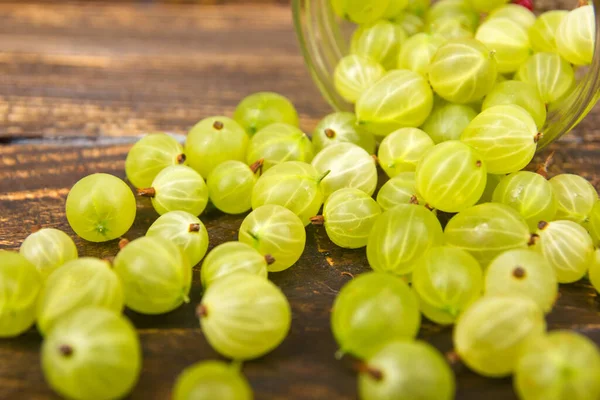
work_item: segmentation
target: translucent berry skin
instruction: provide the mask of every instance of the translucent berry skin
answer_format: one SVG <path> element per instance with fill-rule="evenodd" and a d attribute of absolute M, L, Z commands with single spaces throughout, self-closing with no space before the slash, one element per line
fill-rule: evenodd
<path fill-rule="evenodd" d="M 580 66 L 591 64 L 593 58 L 596 28 L 595 24 L 594 9 L 592 5 L 586 5 L 571 10 L 562 20 L 558 27 L 555 38 L 558 52 L 560 56 L 572 64 Z"/>
<path fill-rule="evenodd" d="M 138 188 L 144 188 L 149 187 L 156 176 L 163 169 L 169 166 L 181 164 L 185 163 L 186 158 L 183 153 L 183 146 L 176 139 L 169 135 L 162 133 L 154 133 L 143 137 L 137 142 L 133 146 L 129 151 L 125 163 L 125 171 L 128 179 L 132 185 Z"/>
<path fill-rule="evenodd" d="M 526 62 L 522 64 L 515 75 L 515 79 L 521 81 L 531 84 L 535 87 L 545 104 L 550 104 L 559 100 L 565 96 L 573 86 L 575 82 L 574 71 L 571 65 L 557 54 L 551 53 L 536 53 L 529 58 Z"/>
<path fill-rule="evenodd" d="M 268 260 L 255 249 L 246 243 L 238 242 L 227 242 L 217 246 L 209 252 L 202 264 L 201 271 L 201 281 L 204 287 L 207 287 L 218 279 L 231 274 L 240 272 L 249 273 L 260 277 L 267 278 L 268 270 Z"/>
<path fill-rule="evenodd" d="M 458 214 L 451 219 L 446 226 L 444 233 L 446 244 L 468 251 L 478 260 L 482 267 L 486 267 L 492 259 L 507 250 L 521 248 L 527 248 L 531 239 L 529 229 L 524 219 L 514 210 L 506 205 L 494 203 L 484 203 L 468 209 Z"/>
<path fill-rule="evenodd" d="M 537 148 L 537 143 L 540 138 L 535 122 L 529 113 L 524 109 L 515 105 L 501 105 L 487 108 L 471 121 L 461 134 L 461 141 L 470 146 L 480 155 L 485 163 L 488 172 L 494 174 L 506 174 L 519 171 L 529 164 L 533 157 Z"/>
<path fill-rule="evenodd" d="M 200 174 L 190 167 L 178 165 L 164 168 L 157 176 L 153 182 L 152 187 L 154 192 L 151 196 L 152 205 L 158 214 L 162 215 L 171 211 L 184 211 L 197 216 L 203 212 L 208 202 L 208 189 L 204 180 Z"/>
<path fill-rule="evenodd" d="M 524 296 L 530 298 L 546 313 L 550 312 L 557 298 L 558 292 L 558 286 L 554 270 L 540 253 L 528 249 L 518 249 L 504 252 L 493 260 L 486 270 L 485 283 L 485 294 L 495 296 Z"/>
<path fill-rule="evenodd" d="M 287 208 L 299 217 L 306 226 L 310 223 L 310 218 L 317 214 L 323 203 L 323 192 L 320 186 L 320 175 L 312 165 L 304 162 L 294 161 L 289 161 L 275 165 L 258 179 L 252 193 L 252 208 L 255 209 L 267 204 L 275 204 Z"/>
<path fill-rule="evenodd" d="M 172 400 L 210 400 L 217 399 L 240 400 L 253 400 L 253 395 L 252 390 L 247 380 L 235 365 L 219 361 L 209 360 L 196 363 L 184 369 L 177 378 L 173 389 Z"/>
<path fill-rule="evenodd" d="M 592 262 L 590 265 L 588 272 L 588 276 L 591 283 L 595 290 L 600 293 L 600 250 L 596 250 L 594 253 L 594 257 Z"/>
<path fill-rule="evenodd" d="M 434 214 L 424 207 L 416 207 L 412 205 L 399 205 L 381 214 L 376 221 L 373 227 L 367 243 L 367 257 L 370 265 L 375 271 L 391 273 L 397 275 L 402 275 L 412 272 L 415 267 L 415 262 L 431 247 L 442 244 L 443 238 L 441 225 Z"/>
<path fill-rule="evenodd" d="M 593 262 L 594 252 L 594 248 L 592 240 L 587 231 L 578 224 L 572 221 L 562 220 L 558 220 L 549 223 L 541 222 L 537 232 L 533 249 L 539 251 L 552 266 L 556 274 L 557 279 L 559 283 L 571 283 L 579 280 L 584 277 L 590 264 Z"/>
<path fill-rule="evenodd" d="M 596 247 L 600 246 L 600 201 L 596 201 L 588 217 L 588 221 L 583 225 L 588 231 Z"/>
<path fill-rule="evenodd" d="M 184 211 L 171 211 L 161 216 L 151 225 L 146 233 L 146 236 L 167 240 L 175 244 L 187 257 L 191 265 L 193 266 L 199 263 L 207 252 L 209 241 L 208 233 L 203 223 L 195 216 Z"/>
<path fill-rule="evenodd" d="M 312 141 L 316 153 L 320 152 L 325 147 L 342 142 L 352 143 L 361 147 L 370 154 L 375 154 L 376 142 L 374 136 L 360 127 L 357 122 L 355 115 L 349 112 L 335 112 L 324 117 L 319 123 L 312 134 Z"/>
<path fill-rule="evenodd" d="M 477 115 L 477 113 L 471 106 L 443 102 L 435 106 L 429 117 L 422 126 L 421 129 L 427 133 L 436 144 L 450 140 L 459 140 L 462 132 Z"/>
<path fill-rule="evenodd" d="M 257 132 L 251 139 L 246 156 L 246 161 L 249 166 L 259 160 L 263 159 L 263 172 L 265 172 L 273 166 L 279 163 L 287 161 L 297 161 L 310 162 L 314 156 L 314 150 L 311 142 L 307 135 L 303 133 L 300 129 L 291 125 L 280 123 L 276 123 L 268 126 Z"/>
<path fill-rule="evenodd" d="M 509 175 L 503 178 L 499 183 L 493 193 L 492 200 L 497 203 L 502 203 L 516 210 L 524 218 L 532 232 L 536 231 L 539 221 L 551 221 L 555 219 L 557 208 L 557 202 L 551 184 L 543 177 L 536 173 L 525 171 L 521 171 Z"/>
<path fill-rule="evenodd" d="M 290 306 L 285 296 L 278 287 L 268 280 L 258 276 L 244 273 L 235 273 L 222 278 L 211 284 L 205 292 L 198 310 L 201 328 L 209 343 L 215 350 L 226 357 L 238 360 L 247 360 L 257 358 L 275 349 L 287 336 L 291 323 L 291 311 Z"/>
<path fill-rule="evenodd" d="M 550 53 L 557 52 L 556 39 L 556 35 L 559 26 L 564 18 L 568 15 L 568 11 L 562 10 L 550 10 L 539 15 L 534 24 L 530 27 L 529 32 L 530 43 L 534 52 L 545 52 Z"/>
<path fill-rule="evenodd" d="M 185 146 L 185 152 L 189 166 L 196 170 L 205 180 L 214 168 L 223 162 L 230 160 L 244 161 L 246 152 L 248 145 L 248 136 L 243 128 L 235 120 L 222 116 L 216 116 L 203 119 L 194 126 L 188 133 Z"/>
<path fill-rule="evenodd" d="M 402 128 L 385 137 L 381 142 L 378 151 L 378 160 L 380 165 L 389 177 L 393 177 L 403 172 L 415 172 L 417 164 L 424 154 L 434 146 L 433 140 L 422 130 L 415 128 Z"/>
<path fill-rule="evenodd" d="M 417 300 L 414 294 L 407 284 L 400 278 L 377 272 L 370 272 L 362 274 L 343 286 L 334 302 L 331 317 L 331 326 L 333 334 L 339 346 L 341 353 L 349 353 L 361 359 L 367 359 L 372 356 L 386 343 L 399 339 L 409 340 L 415 338 L 420 326 L 420 317 Z"/>
<path fill-rule="evenodd" d="M 357 24 L 367 24 L 371 22 L 374 22 L 384 17 L 390 6 L 391 0 L 383 0 L 371 3 L 366 3 L 362 0 L 332 0 L 332 7 L 334 11 L 338 16 L 349 20 Z M 403 2 L 406 0 L 399 0 Z"/>
<path fill-rule="evenodd" d="M 529 9 L 521 5 L 517 4 L 507 4 L 503 6 L 498 8 L 497 8 L 491 12 L 488 16 L 488 20 L 498 18 L 507 18 L 518 23 L 519 25 L 527 30 L 535 23 L 536 19 L 536 15 Z"/>
<path fill-rule="evenodd" d="M 66 315 L 76 310 L 90 306 L 101 307 L 118 314 L 122 311 L 124 304 L 124 296 L 122 284 L 109 263 L 99 259 L 88 257 L 84 257 L 67 263 L 50 275 L 39 294 L 36 313 L 38 330 L 44 335 L 48 333 L 58 321 Z"/>
<path fill-rule="evenodd" d="M 71 188 L 66 201 L 66 216 L 69 223 L 74 232 L 84 239 L 93 242 L 103 242 L 115 239 L 125 234 L 134 222 L 136 211 L 136 203 L 134 195 L 128 186 L 120 179 L 112 175 L 101 173 L 96 173 L 85 177 L 80 180 Z"/>
<path fill-rule="evenodd" d="M 460 39 L 451 41 L 439 48 L 431 63 L 429 71 L 429 80 L 435 92 L 443 98 L 451 102 L 462 104 L 472 103 L 480 100 L 492 90 L 497 78 L 497 63 L 489 49 L 479 42 L 473 39 Z"/>
<path fill-rule="evenodd" d="M 448 17 L 440 18 L 429 24 L 429 32 L 435 35 L 443 38 L 447 41 L 465 39 L 473 39 L 474 33 L 466 25 L 467 16 L 462 15 L 454 17 Z"/>
<path fill-rule="evenodd" d="M 510 2 L 510 0 L 468 0 L 468 2 L 476 11 L 481 12 L 490 12 Z"/>
<path fill-rule="evenodd" d="M 439 35 L 434 35 L 427 33 L 418 33 L 408 39 L 402 44 L 400 52 L 398 53 L 397 66 L 400 69 L 405 69 L 413 71 L 427 78 L 429 66 L 433 57 L 437 51 L 439 47 L 445 43 L 446 39 Z"/>
<path fill-rule="evenodd" d="M 5 338 L 14 337 L 24 332 L 31 327 L 35 320 L 36 314 L 35 310 L 37 297 L 42 285 L 42 279 L 35 266 L 19 253 L 0 250 L 0 289 L 0 337 Z"/>
<path fill-rule="evenodd" d="M 403 11 L 398 14 L 392 21 L 400 26 L 406 33 L 409 38 L 419 33 L 424 31 L 425 27 L 425 21 L 421 18 L 425 12 L 418 14 L 413 14 L 407 11 Z"/>
<path fill-rule="evenodd" d="M 395 67 L 397 55 L 403 43 L 406 39 L 406 34 L 401 26 L 386 20 L 380 20 L 372 24 L 359 26 L 352 36 L 350 53 L 368 57 L 382 65 L 386 69 L 391 69 Z"/>
<path fill-rule="evenodd" d="M 86 307 L 67 315 L 59 320 L 42 344 L 41 361 L 44 377 L 54 391 L 67 398 L 77 400 L 110 400 L 126 396 L 136 384 L 141 370 L 142 359 L 140 343 L 133 325 L 123 316 L 102 308 Z"/>
<path fill-rule="evenodd" d="M 549 180 L 551 186 L 558 204 L 556 219 L 564 219 L 576 222 L 582 225 L 587 222 L 594 206 L 598 200 L 598 195 L 593 185 L 583 177 L 572 174 L 561 174 L 555 176 Z"/>
<path fill-rule="evenodd" d="M 409 4 L 410 0 L 390 0 L 385 12 L 384 11 L 383 18 L 386 19 L 393 19 L 407 8 Z"/>
<path fill-rule="evenodd" d="M 235 121 L 242 126 L 250 137 L 254 135 L 259 130 L 273 123 L 286 123 L 294 126 L 298 126 L 299 120 L 297 112 L 290 100 L 279 94 L 272 92 L 258 92 L 247 96 L 237 105 L 233 116 Z"/>
<path fill-rule="evenodd" d="M 254 186 L 258 178 L 257 174 L 246 164 L 242 162 L 230 160 L 222 163 L 215 167 L 208 177 L 206 182 L 210 199 L 214 206 L 221 211 L 228 214 L 241 214 L 251 209 L 251 197 Z"/>
<path fill-rule="evenodd" d="M 359 99 L 363 92 L 385 75 L 385 68 L 374 60 L 364 56 L 354 54 L 343 57 L 337 65 L 334 71 L 334 85 L 337 92 L 340 96 L 350 103 L 354 103 Z"/>
<path fill-rule="evenodd" d="M 440 19 L 449 18 L 459 19 L 465 26 L 469 30 L 474 31 L 479 24 L 480 20 L 480 14 L 474 10 L 472 6 L 467 1 L 459 0 L 447 0 L 445 1 L 438 1 L 433 4 L 426 14 L 426 20 L 430 25 Z"/>
<path fill-rule="evenodd" d="M 423 124 L 429 115 L 433 106 L 433 93 L 426 79 L 417 73 L 409 70 L 393 70 L 388 72 L 380 79 L 365 90 L 361 95 L 356 104 L 356 115 L 360 125 L 370 132 L 377 136 L 385 136 L 398 129 L 405 127 L 417 127 Z"/>
<path fill-rule="evenodd" d="M 544 314 L 537 304 L 528 298 L 517 296 L 484 296 L 467 309 L 459 318 L 454 330 L 453 340 L 455 349 L 463 362 L 471 369 L 481 375 L 488 377 L 502 377 L 510 375 L 515 368 L 521 354 L 536 341 L 542 337 L 546 329 Z"/>
<path fill-rule="evenodd" d="M 325 199 L 334 192 L 343 188 L 355 188 L 363 191 L 369 195 L 373 194 L 377 185 L 377 170 L 375 162 L 371 155 L 359 147 L 350 143 L 339 143 L 325 148 L 316 155 L 311 164 L 321 175 L 330 170 L 328 175 L 323 178 L 321 182 L 321 186 Z"/>
<path fill-rule="evenodd" d="M 568 331 L 553 331 L 534 343 L 525 350 L 517 365 L 513 381 L 514 389 L 522 400 L 589 400 L 600 398 L 600 382 L 598 378 L 600 374 L 600 353 L 595 343 L 588 338 L 576 332 Z"/>
<path fill-rule="evenodd" d="M 114 262 L 114 270 L 121 280 L 125 294 L 125 303 L 127 307 L 137 312 L 145 314 L 161 314 L 174 310 L 185 302 L 189 302 L 188 294 L 191 286 L 192 270 L 187 258 L 176 245 L 163 239 L 146 236 L 134 240 L 127 244 L 116 256 Z"/>
<path fill-rule="evenodd" d="M 265 205 L 253 210 L 243 221 L 239 230 L 239 241 L 251 246 L 264 256 L 269 255 L 275 258 L 275 262 L 269 265 L 268 270 L 273 273 L 289 268 L 298 261 L 304 250 L 306 239 L 306 233 L 302 221 L 293 213 L 284 207 L 277 205 Z"/>
<path fill-rule="evenodd" d="M 515 105 L 521 107 L 527 111 L 535 121 L 538 130 L 541 130 L 545 125 L 547 113 L 545 104 L 536 89 L 531 85 L 524 82 L 513 80 L 509 80 L 497 84 L 491 92 L 486 97 L 482 105 L 482 110 L 499 105 Z"/>
<path fill-rule="evenodd" d="M 525 62 L 531 53 L 528 33 L 526 28 L 521 25 L 518 21 L 506 18 L 493 18 L 487 20 L 478 27 L 475 38 L 481 42 L 489 49 L 495 52 L 494 57 L 498 66 L 498 72 L 504 74 L 512 73 L 516 72 L 521 64 Z"/>
<path fill-rule="evenodd" d="M 449 400 L 454 399 L 456 385 L 454 375 L 443 356 L 434 347 L 423 341 L 394 341 L 384 346 L 381 350 L 366 361 L 368 370 L 360 373 L 358 380 L 358 392 L 361 400 L 378 400 L 383 399 L 406 400 Z M 383 377 L 379 380 L 368 371 L 379 371 Z"/>
<path fill-rule="evenodd" d="M 417 190 L 431 207 L 447 212 L 460 212 L 472 206 L 478 202 L 482 195 L 486 186 L 487 174 L 486 166 L 481 157 L 475 150 L 460 141 L 446 141 L 435 146 L 425 153 L 417 165 L 416 174 Z"/>
<path fill-rule="evenodd" d="M 409 0 L 405 12 L 415 14 L 413 15 L 419 16 L 423 16 L 431 6 L 431 0 Z"/>
<path fill-rule="evenodd" d="M 367 245 L 369 235 L 377 218 L 381 213 L 380 207 L 374 199 L 362 191 L 351 188 L 341 189 L 333 193 L 324 204 L 323 211 L 324 223 L 327 234 L 331 241 L 342 248 L 354 249 L 363 247 Z"/>
<path fill-rule="evenodd" d="M 30 261 L 37 269 L 44 280 L 55 270 L 67 262 L 78 258 L 78 252 L 74 242 L 67 234 L 57 229 L 51 228 L 43 228 L 29 235 L 23 242 L 18 252 Z"/>
<path fill-rule="evenodd" d="M 475 258 L 464 250 L 447 246 L 432 247 L 423 257 L 418 260 L 412 275 L 412 287 L 419 299 L 421 312 L 429 319 L 438 324 L 445 325 L 453 324 L 459 315 L 481 296 L 483 285 L 483 276 L 481 267 Z"/>
<path fill-rule="evenodd" d="M 385 211 L 398 205 L 405 204 L 411 204 L 425 206 L 426 204 L 422 197 L 417 193 L 416 186 L 415 172 L 404 172 L 406 173 L 401 173 L 387 181 L 379 190 L 376 198 L 377 202 L 384 212 Z"/>

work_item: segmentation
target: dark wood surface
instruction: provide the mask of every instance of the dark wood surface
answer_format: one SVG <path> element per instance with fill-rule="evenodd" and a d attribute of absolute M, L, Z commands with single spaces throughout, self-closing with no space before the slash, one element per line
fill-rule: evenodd
<path fill-rule="evenodd" d="M 310 131 L 321 116 L 331 111 L 315 89 L 299 55 L 287 6 L 244 5 L 211 7 L 110 4 L 0 4 L 0 139 L 4 144 L 0 146 L 0 248 L 16 250 L 35 225 L 63 229 L 75 239 L 81 255 L 111 257 L 118 251 L 117 241 L 94 245 L 77 238 L 68 226 L 64 214 L 64 202 L 70 187 L 81 177 L 94 172 L 108 172 L 124 178 L 124 158 L 134 135 L 159 129 L 182 134 L 199 119 L 212 114 L 230 114 L 241 97 L 257 90 L 276 90 L 291 98 L 300 110 L 303 129 Z M 364 251 L 340 250 L 327 239 L 323 228 L 308 227 L 306 250 L 298 264 L 286 271 L 269 275 L 282 288 L 293 306 L 292 333 L 278 349 L 261 359 L 245 363 L 244 368 L 258 399 L 356 399 L 356 378 L 348 364 L 334 359 L 336 346 L 329 328 L 329 311 L 335 295 L 350 276 L 368 269 Z M 191 303 L 165 315 L 149 317 L 126 312 L 138 328 L 144 351 L 144 370 L 131 399 L 168 399 L 175 376 L 185 367 L 197 361 L 218 357 L 203 338 L 193 311 L 201 296 L 198 265 L 195 269 Z M 40 336 L 33 329 L 19 338 L 0 341 L 0 399 L 57 399 L 44 382 L 39 365 Z M 600 188 L 600 135 L 597 111 L 566 139 L 550 147 L 557 151 L 552 171 L 581 173 Z M 600 344 L 600 300 L 587 281 L 561 287 L 561 295 L 548 320 L 550 329 L 576 329 Z M 458 399 L 514 400 L 510 379 L 491 380 L 479 377 L 457 364 Z M 235 238 L 242 217 L 225 216 L 213 210 L 201 216 L 208 229 L 212 246 Z M 424 322 L 421 335 L 444 352 L 451 351 L 451 329 Z M 139 199 L 137 220 L 126 238 L 140 237 L 157 216 L 147 199 Z"/>

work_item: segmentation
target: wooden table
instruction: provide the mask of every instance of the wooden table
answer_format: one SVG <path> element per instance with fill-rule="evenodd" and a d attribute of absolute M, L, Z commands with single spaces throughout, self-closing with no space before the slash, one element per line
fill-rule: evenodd
<path fill-rule="evenodd" d="M 63 229 L 75 239 L 81 255 L 111 257 L 119 250 L 116 241 L 96 245 L 77 238 L 65 220 L 64 203 L 69 189 L 79 178 L 94 172 L 107 172 L 124 178 L 124 158 L 136 134 L 160 130 L 183 134 L 200 118 L 216 114 L 230 115 L 238 101 L 247 94 L 261 90 L 275 90 L 291 98 L 300 110 L 302 127 L 309 132 L 319 118 L 331 111 L 314 87 L 300 57 L 292 29 L 288 5 L 229 5 L 217 6 L 78 3 L 73 4 L 0 2 L 0 196 L 0 248 L 16 250 L 32 228 L 38 225 Z M 278 349 L 261 359 L 245 363 L 244 368 L 258 399 L 356 399 L 356 378 L 347 364 L 335 360 L 336 345 L 329 329 L 329 311 L 335 295 L 350 276 L 368 269 L 364 251 L 343 251 L 331 244 L 322 228 L 308 227 L 306 251 L 295 267 L 270 276 L 284 290 L 293 307 L 292 333 Z M 191 303 L 165 315 L 152 317 L 126 312 L 138 328 L 144 351 L 144 370 L 131 399 L 167 399 L 175 377 L 185 367 L 197 361 L 219 357 L 204 340 L 193 311 L 201 296 L 198 267 L 195 268 Z M 57 399 L 44 382 L 39 365 L 40 335 L 33 329 L 16 339 L 0 341 L 0 399 Z M 600 301 L 586 280 L 563 288 L 556 309 L 547 317 L 550 329 L 577 329 L 600 344 Z M 600 146 L 599 113 L 593 114 L 566 140 L 551 147 L 557 151 L 553 170 L 581 173 L 599 187 L 600 163 L 597 154 Z M 514 400 L 510 379 L 490 380 L 478 377 L 460 365 L 454 365 L 459 383 L 457 399 Z M 210 235 L 212 246 L 235 239 L 241 219 L 211 211 L 202 216 Z M 421 336 L 445 352 L 451 351 L 451 329 L 424 322 Z M 142 236 L 157 216 L 147 199 L 139 199 L 137 221 L 126 237 L 132 239 Z"/>

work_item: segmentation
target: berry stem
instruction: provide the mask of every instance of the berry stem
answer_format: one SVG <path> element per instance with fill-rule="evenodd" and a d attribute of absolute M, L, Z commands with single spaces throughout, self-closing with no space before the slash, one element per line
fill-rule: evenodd
<path fill-rule="evenodd" d="M 198 223 L 193 223 L 189 225 L 188 232 L 199 232 L 200 230 L 200 224 Z"/>
<path fill-rule="evenodd" d="M 224 124 L 220 121 L 215 121 L 213 124 L 213 128 L 217 130 L 222 130 L 224 126 Z"/>
<path fill-rule="evenodd" d="M 513 276 L 518 279 L 522 279 L 524 278 L 526 274 L 526 270 L 521 266 L 516 266 L 513 270 Z"/>
<path fill-rule="evenodd" d="M 448 362 L 453 368 L 457 367 L 461 365 L 461 359 L 457 352 L 453 350 L 446 352 L 445 356 Z"/>
<path fill-rule="evenodd" d="M 310 218 L 310 222 L 314 225 L 323 225 L 324 223 L 324 219 L 323 215 L 318 215 Z"/>
<path fill-rule="evenodd" d="M 67 344 L 62 344 L 64 345 L 60 345 L 58 349 L 61 354 L 65 357 L 69 357 L 73 355 L 74 350 L 71 346 Z"/>
<path fill-rule="evenodd" d="M 528 242 L 528 246 L 532 246 L 536 244 L 538 239 L 539 239 L 539 235 L 538 235 L 534 233 L 533 235 L 532 233 Z"/>
<path fill-rule="evenodd" d="M 264 159 L 261 158 L 253 163 L 253 164 L 249 166 L 250 169 L 255 175 L 258 170 L 260 173 L 260 175 L 262 175 L 264 162 Z"/>
<path fill-rule="evenodd" d="M 266 260 L 267 265 L 271 265 L 276 261 L 274 257 L 272 255 L 268 254 L 264 256 L 265 262 Z"/>
<path fill-rule="evenodd" d="M 354 364 L 354 367 L 356 371 L 360 373 L 369 375 L 371 378 L 377 381 L 381 381 L 383 378 L 383 373 L 379 370 L 373 367 L 371 367 L 367 364 L 365 362 L 359 361 Z"/>
<path fill-rule="evenodd" d="M 129 240 L 126 238 L 122 237 L 119 242 L 118 245 L 120 250 L 121 250 L 129 244 Z"/>
<path fill-rule="evenodd" d="M 549 176 L 548 169 L 552 162 L 554 157 L 555 151 L 552 151 L 547 157 L 543 163 L 537 166 L 536 173 L 542 176 L 547 179 L 548 179 Z"/>
<path fill-rule="evenodd" d="M 146 197 L 151 197 L 151 198 L 155 197 L 156 193 L 155 189 L 151 187 L 152 188 L 137 189 L 137 192 L 139 196 Z"/>
<path fill-rule="evenodd" d="M 204 318 L 208 316 L 208 311 L 207 307 L 203 304 L 201 302 L 196 309 L 196 313 L 197 317 L 202 318 Z"/>

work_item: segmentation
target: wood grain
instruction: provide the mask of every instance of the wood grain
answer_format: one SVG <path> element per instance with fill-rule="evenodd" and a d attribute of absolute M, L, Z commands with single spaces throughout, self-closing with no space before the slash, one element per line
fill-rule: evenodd
<path fill-rule="evenodd" d="M 210 6 L 154 4 L 37 4 L 9 3 L 0 5 L 0 137 L 131 135 L 152 131 L 167 131 L 183 133 L 204 116 L 218 114 L 230 115 L 242 97 L 255 91 L 274 90 L 288 96 L 298 107 L 302 121 L 308 127 L 314 126 L 317 118 L 330 110 L 313 85 L 299 52 L 291 25 L 291 9 L 285 5 L 264 7 L 253 5 Z"/>
<path fill-rule="evenodd" d="M 258 90 L 276 90 L 291 98 L 300 110 L 304 131 L 311 131 L 317 120 L 330 111 L 313 85 L 296 47 L 287 5 L 238 5 L 216 6 L 127 4 L 126 0 L 110 2 L 29 3 L 0 1 L 0 143 L 10 143 L 0 146 L 0 249 L 17 250 L 33 226 L 56 227 L 72 235 L 82 256 L 112 257 L 118 250 L 117 240 L 99 245 L 81 240 L 71 231 L 64 214 L 64 203 L 70 187 L 80 178 L 94 172 L 108 172 L 123 178 L 124 158 L 134 138 L 125 136 L 160 130 L 183 133 L 198 120 L 213 113 L 230 115 L 241 96 Z M 349 251 L 339 249 L 328 240 L 323 228 L 308 227 L 306 249 L 300 261 L 291 269 L 270 276 L 283 290 L 292 304 L 293 319 L 291 335 L 271 354 L 243 365 L 258 400 L 267 399 L 356 399 L 356 379 L 348 362 L 335 360 L 336 345 L 329 328 L 329 310 L 337 292 L 351 277 L 344 273 L 358 274 L 368 269 L 364 250 Z M 130 399 L 167 400 L 174 380 L 183 368 L 199 360 L 219 357 L 204 340 L 193 311 L 201 296 L 198 269 L 196 265 L 190 303 L 166 315 L 149 317 L 126 311 L 138 329 L 144 350 L 144 368 L 139 382 Z M 18 338 L 0 341 L 0 399 L 57 399 L 44 382 L 39 364 L 40 336 L 33 330 Z M 556 151 L 552 173 L 569 172 L 582 174 L 600 188 L 600 115 L 597 109 L 574 133 L 549 148 Z M 577 329 L 600 344 L 600 300 L 588 282 L 584 281 L 563 287 L 555 309 L 548 317 L 550 329 Z M 458 400 L 515 400 L 510 379 L 492 380 L 479 377 L 457 364 Z M 209 232 L 212 247 L 235 238 L 243 216 L 226 216 L 212 209 L 201 216 Z M 451 330 L 425 321 L 420 335 L 444 352 L 451 351 Z M 133 239 L 143 235 L 156 216 L 148 199 L 138 199 L 138 216 L 126 238 Z M 43 141 L 27 141 L 26 137 L 43 137 Z"/>

